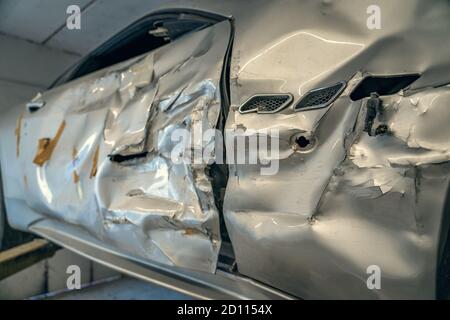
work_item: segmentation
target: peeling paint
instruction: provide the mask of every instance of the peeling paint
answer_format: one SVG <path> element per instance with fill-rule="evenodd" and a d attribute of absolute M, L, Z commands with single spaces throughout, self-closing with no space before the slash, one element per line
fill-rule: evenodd
<path fill-rule="evenodd" d="M 94 178 L 96 176 L 97 172 L 97 168 L 98 164 L 99 154 L 100 147 L 98 144 L 97 146 L 94 153 L 92 160 L 92 165 L 91 170 L 89 176 L 90 179 Z"/>
<path fill-rule="evenodd" d="M 47 138 L 42 138 L 38 140 L 38 147 L 36 155 L 33 161 L 36 165 L 41 166 L 42 166 L 51 158 L 55 148 L 63 132 L 66 125 L 65 121 L 63 121 L 59 127 L 56 134 L 53 139 Z"/>
<path fill-rule="evenodd" d="M 20 154 L 20 150 L 21 132 L 22 122 L 24 114 L 24 112 L 22 112 L 19 116 L 17 120 L 17 122 L 15 130 L 16 142 L 16 157 L 18 158 Z"/>

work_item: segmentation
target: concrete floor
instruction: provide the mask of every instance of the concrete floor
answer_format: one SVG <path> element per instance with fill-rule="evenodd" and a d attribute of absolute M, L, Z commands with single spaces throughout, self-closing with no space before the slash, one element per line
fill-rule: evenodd
<path fill-rule="evenodd" d="M 182 300 L 193 299 L 190 297 L 185 295 L 153 284 L 129 277 L 123 276 L 122 278 L 108 282 L 88 287 L 83 289 L 71 291 L 54 296 L 48 299 L 55 300 Z"/>

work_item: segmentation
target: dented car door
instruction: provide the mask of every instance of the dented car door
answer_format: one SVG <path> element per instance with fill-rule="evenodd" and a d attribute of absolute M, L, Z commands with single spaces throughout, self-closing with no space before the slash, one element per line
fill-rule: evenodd
<path fill-rule="evenodd" d="M 218 211 L 215 204 L 211 183 L 205 173 L 206 164 L 192 164 L 185 158 L 173 162 L 172 153 L 178 142 L 173 139 L 173 131 L 183 130 L 190 135 L 197 127 L 203 130 L 216 128 L 221 108 L 221 77 L 223 65 L 230 39 L 230 22 L 224 21 L 207 28 L 189 34 L 149 53 L 88 75 L 38 96 L 19 115 L 16 126 L 14 152 L 8 144 L 2 155 L 13 155 L 15 160 L 6 159 L 3 163 L 15 163 L 4 171 L 9 175 L 20 175 L 19 184 L 6 189 L 5 196 L 14 199 L 46 217 L 67 222 L 83 228 L 105 243 L 135 256 L 168 265 L 209 272 L 215 272 L 221 242 Z M 201 147 L 201 143 L 192 139 L 192 148 Z"/>

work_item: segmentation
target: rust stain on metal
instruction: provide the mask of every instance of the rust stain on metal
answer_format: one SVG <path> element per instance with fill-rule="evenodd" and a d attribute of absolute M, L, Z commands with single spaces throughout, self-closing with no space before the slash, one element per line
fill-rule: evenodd
<path fill-rule="evenodd" d="M 73 167 L 74 165 L 73 176 L 73 180 L 76 185 L 79 182 L 80 178 L 80 177 L 77 172 L 75 168 L 76 163 L 77 159 L 78 150 L 74 147 L 72 151 Z"/>
<path fill-rule="evenodd" d="M 98 161 L 99 153 L 99 145 L 97 145 L 93 158 L 92 169 L 91 167 L 90 175 L 90 179 L 91 179 L 96 176 L 97 172 Z"/>
<path fill-rule="evenodd" d="M 20 154 L 20 145 L 21 133 L 22 121 L 24 114 L 24 112 L 22 112 L 19 116 L 17 120 L 16 129 L 15 128 L 16 142 L 16 157 L 18 158 Z"/>
<path fill-rule="evenodd" d="M 38 144 L 38 150 L 33 162 L 34 163 L 39 166 L 43 166 L 51 157 L 54 150 L 64 130 L 66 124 L 64 120 L 59 127 L 57 132 L 54 138 L 53 139 L 47 138 L 43 138 L 39 139 Z"/>

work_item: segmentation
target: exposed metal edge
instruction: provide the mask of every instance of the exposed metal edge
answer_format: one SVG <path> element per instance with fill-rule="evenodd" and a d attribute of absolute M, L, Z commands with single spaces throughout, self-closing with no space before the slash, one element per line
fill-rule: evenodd
<path fill-rule="evenodd" d="M 243 103 L 241 105 L 238 110 L 241 114 L 251 113 L 255 112 L 259 114 L 272 114 L 280 111 L 287 107 L 293 100 L 293 98 L 292 94 L 288 93 L 281 93 L 279 94 L 256 94 L 250 97 Z M 242 107 L 246 105 L 252 99 L 258 97 L 271 97 L 273 96 L 287 96 L 288 98 L 281 106 L 276 109 L 272 111 L 258 111 L 258 109 L 252 109 L 245 111 L 241 111 Z"/>
<path fill-rule="evenodd" d="M 345 89 L 347 85 L 348 84 L 344 81 L 340 81 L 331 85 L 322 87 L 308 91 L 293 107 L 294 111 L 297 112 L 312 110 L 319 109 L 327 107 L 333 103 L 342 93 Z M 340 89 L 336 92 L 328 102 L 321 104 L 303 108 L 297 108 L 297 107 L 303 99 L 307 97 L 309 94 L 325 89 L 338 85 L 338 83 L 342 85 Z"/>
<path fill-rule="evenodd" d="M 214 275 L 200 272 L 180 270 L 174 267 L 162 266 L 119 252 L 113 248 L 106 245 L 95 238 L 85 231 L 75 226 L 49 219 L 41 220 L 30 226 L 29 230 L 53 242 L 89 259 L 130 276 L 162 286 L 199 299 L 295 299 L 293 297 L 261 284 L 253 280 L 219 271 Z"/>
<path fill-rule="evenodd" d="M 353 88 L 349 94 L 350 99 L 353 101 L 357 101 L 362 99 L 363 98 L 359 99 L 353 100 L 352 95 L 353 97 L 353 93 L 357 91 L 361 85 L 367 78 L 374 78 L 387 79 L 399 77 L 417 76 L 418 78 L 412 82 L 402 89 L 401 88 L 398 92 L 402 90 L 407 89 L 422 76 L 422 73 L 416 73 L 412 72 L 414 73 L 406 73 L 386 74 L 382 74 L 370 73 L 364 74 L 364 75 L 359 81 L 357 85 Z M 397 93 L 392 93 L 395 94 Z"/>

